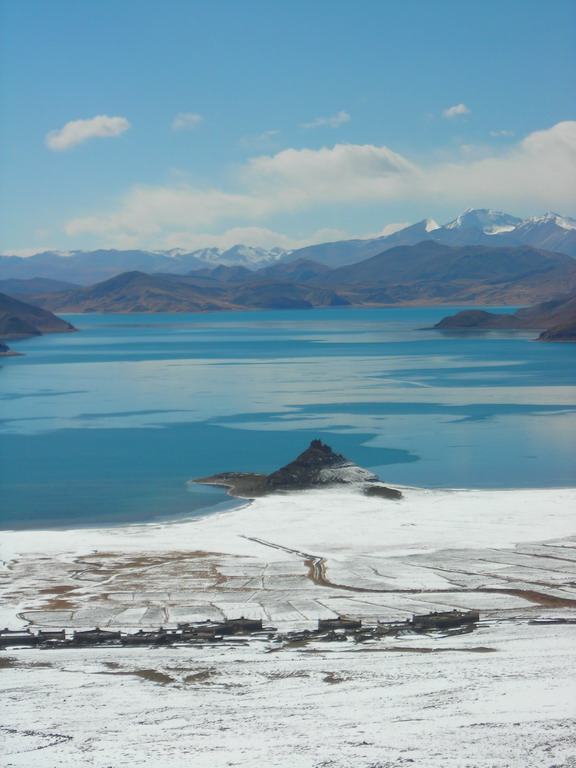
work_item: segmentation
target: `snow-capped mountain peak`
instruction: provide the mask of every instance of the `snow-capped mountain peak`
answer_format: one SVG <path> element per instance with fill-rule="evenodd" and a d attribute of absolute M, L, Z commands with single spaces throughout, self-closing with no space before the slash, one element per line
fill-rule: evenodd
<path fill-rule="evenodd" d="M 270 250 L 255 246 L 247 246 L 242 244 L 238 244 L 221 253 L 218 259 L 219 263 L 225 264 L 236 265 L 240 264 L 245 266 L 271 264 L 279 260 L 288 253 L 282 249 L 277 247 Z"/>
<path fill-rule="evenodd" d="M 523 222 L 519 228 L 528 231 L 536 227 L 550 226 L 550 225 L 558 227 L 565 230 L 576 230 L 576 219 L 569 217 L 562 216 L 559 214 L 552 212 L 548 212 L 540 217 L 534 216 L 529 218 Z"/>
<path fill-rule="evenodd" d="M 477 229 L 487 234 L 499 234 L 503 232 L 509 232 L 515 229 L 518 225 L 522 223 L 521 219 L 505 213 L 488 209 L 474 209 L 469 207 L 458 217 L 444 226 L 445 229 L 457 229 L 468 228 Z"/>

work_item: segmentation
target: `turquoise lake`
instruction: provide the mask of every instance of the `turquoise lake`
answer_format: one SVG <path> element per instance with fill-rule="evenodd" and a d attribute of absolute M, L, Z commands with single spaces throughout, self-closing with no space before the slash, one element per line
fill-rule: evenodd
<path fill-rule="evenodd" d="M 186 480 L 228 470 L 270 472 L 291 460 L 317 437 L 390 483 L 439 488 L 559 487 L 576 485 L 576 344 L 533 343 L 534 331 L 446 332 L 424 330 L 457 307 L 268 311 L 191 315 L 66 315 L 80 331 L 10 343 L 23 357 L 4 358 L 0 367 L 0 423 L 1 527 L 26 528 L 116 524 L 187 517 L 238 503 L 218 489 L 189 485 Z"/>

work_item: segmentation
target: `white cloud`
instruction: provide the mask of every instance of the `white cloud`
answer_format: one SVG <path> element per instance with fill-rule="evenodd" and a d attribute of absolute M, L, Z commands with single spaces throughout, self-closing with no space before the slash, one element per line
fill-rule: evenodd
<path fill-rule="evenodd" d="M 262 225 L 265 220 L 278 215 L 286 216 L 324 207 L 376 206 L 388 202 L 461 208 L 463 199 L 474 205 L 504 209 L 572 210 L 575 195 L 576 159 L 576 123 L 567 121 L 534 133 L 489 155 L 456 155 L 454 159 L 416 164 L 385 146 L 339 144 L 318 150 L 288 149 L 273 155 L 263 155 L 250 159 L 233 177 L 234 191 L 198 188 L 187 182 L 176 182 L 163 186 L 138 186 L 129 190 L 116 210 L 69 221 L 65 231 L 70 235 L 96 234 L 110 243 L 123 241 L 149 248 L 151 243 L 168 243 L 175 247 L 189 238 L 191 242 L 201 235 L 205 243 L 210 230 L 239 233 L 245 229 L 253 235 L 251 243 L 259 244 L 258 237 L 269 237 Z M 281 237 L 274 233 L 275 243 L 282 245 Z"/>
<path fill-rule="evenodd" d="M 455 105 L 450 107 L 442 112 L 442 115 L 444 118 L 451 119 L 459 115 L 471 114 L 471 110 L 462 103 Z"/>
<path fill-rule="evenodd" d="M 309 123 L 304 123 L 300 125 L 301 128 L 306 130 L 316 128 L 316 127 L 327 126 L 333 128 L 337 128 L 342 124 L 351 120 L 350 115 L 344 111 L 339 111 L 336 115 L 328 117 L 320 117 Z"/>
<path fill-rule="evenodd" d="M 233 227 L 219 234 L 203 233 L 195 233 L 187 231 L 173 232 L 155 243 L 154 248 L 166 249 L 183 247 L 192 250 L 208 247 L 217 247 L 221 249 L 227 249 L 240 243 L 251 246 L 265 248 L 280 247 L 286 250 L 293 250 L 315 244 L 352 238 L 350 234 L 343 230 L 331 229 L 319 229 L 305 237 L 293 237 L 265 228 L 253 226 L 247 227 Z"/>
<path fill-rule="evenodd" d="M 469 164 L 454 165 L 448 164 L 431 170 L 435 183 L 440 186 L 444 197 L 453 196 L 454 192 L 462 194 L 462 199 L 489 200 L 491 207 L 503 207 L 509 204 L 524 204 L 543 209 L 572 209 L 576 190 L 576 121 L 565 121 L 545 130 L 534 132 L 518 143 L 511 146 L 504 153 L 490 157 L 485 157 Z"/>
<path fill-rule="evenodd" d="M 304 205 L 317 200 L 330 201 L 368 198 L 372 196 L 389 197 L 402 194 L 407 185 L 411 185 L 415 176 L 419 173 L 418 169 L 403 157 L 384 146 L 339 144 L 331 148 L 324 147 L 319 150 L 285 150 L 273 156 L 262 156 L 250 159 L 243 171 L 243 181 L 254 193 L 269 196 L 272 190 L 281 196 L 285 204 Z"/>
<path fill-rule="evenodd" d="M 222 219 L 238 217 L 252 219 L 265 215 L 270 208 L 266 201 L 249 195 L 229 193 L 215 189 L 202 190 L 183 183 L 170 186 L 155 186 L 139 185 L 133 188 L 126 194 L 119 210 L 103 216 L 92 216 L 71 220 L 66 226 L 66 234 L 73 235 L 88 232 L 99 234 L 105 234 L 124 231 L 150 236 L 156 235 L 164 230 L 186 225 L 192 230 L 200 226 L 210 225 Z"/>
<path fill-rule="evenodd" d="M 385 226 L 375 237 L 383 236 L 387 236 L 395 233 L 402 230 L 409 226 L 413 222 L 399 222 L 395 223 L 391 223 Z"/>
<path fill-rule="evenodd" d="M 508 130 L 502 129 L 504 130 L 489 131 L 489 135 L 493 137 L 511 137 L 515 136 L 514 131 Z"/>
<path fill-rule="evenodd" d="M 253 134 L 245 136 L 240 139 L 239 144 L 242 148 L 248 151 L 262 151 L 271 150 L 274 146 L 274 138 L 280 134 L 280 130 L 268 130 L 258 134 Z"/>
<path fill-rule="evenodd" d="M 129 121 L 122 117 L 110 117 L 106 115 L 101 115 L 87 120 L 79 120 L 68 122 L 61 130 L 54 130 L 48 133 L 45 140 L 47 147 L 55 151 L 64 151 L 93 137 L 99 137 L 103 138 L 116 136 L 131 128 Z"/>
<path fill-rule="evenodd" d="M 203 117 L 201 115 L 194 113 L 179 113 L 173 121 L 171 126 L 173 130 L 187 130 L 194 129 L 199 123 L 203 121 Z"/>
<path fill-rule="evenodd" d="M 19 249 L 6 249 L 2 251 L 2 255 L 7 256 L 17 256 L 23 258 L 27 258 L 36 254 L 54 250 L 54 249 L 44 246 L 38 246 L 33 248 Z"/>

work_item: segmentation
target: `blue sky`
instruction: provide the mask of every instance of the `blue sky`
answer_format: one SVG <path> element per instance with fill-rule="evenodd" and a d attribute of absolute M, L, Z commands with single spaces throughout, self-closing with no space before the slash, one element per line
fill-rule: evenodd
<path fill-rule="evenodd" d="M 151 248 L 229 246 L 235 243 L 291 247 L 329 240 L 378 234 L 389 225 L 432 217 L 444 224 L 469 206 L 494 208 L 524 217 L 551 210 L 575 215 L 576 141 L 576 3 L 572 0 L 312 0 L 279 4 L 257 0 L 1 0 L 1 159 L 2 252 L 104 247 Z"/>

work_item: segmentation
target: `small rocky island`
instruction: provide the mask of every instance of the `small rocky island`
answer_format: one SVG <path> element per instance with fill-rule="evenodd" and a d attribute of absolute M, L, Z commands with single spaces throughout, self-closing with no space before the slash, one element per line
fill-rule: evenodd
<path fill-rule="evenodd" d="M 332 451 L 331 447 L 317 439 L 312 441 L 309 447 L 294 460 L 278 470 L 268 475 L 251 473 L 227 472 L 191 481 L 196 483 L 227 487 L 230 495 L 247 498 L 254 498 L 276 492 L 296 490 L 306 490 L 343 485 L 358 485 L 364 494 L 372 496 L 380 496 L 387 499 L 399 499 L 403 497 L 400 491 L 384 486 L 376 475 L 358 466 L 342 455 Z"/>

